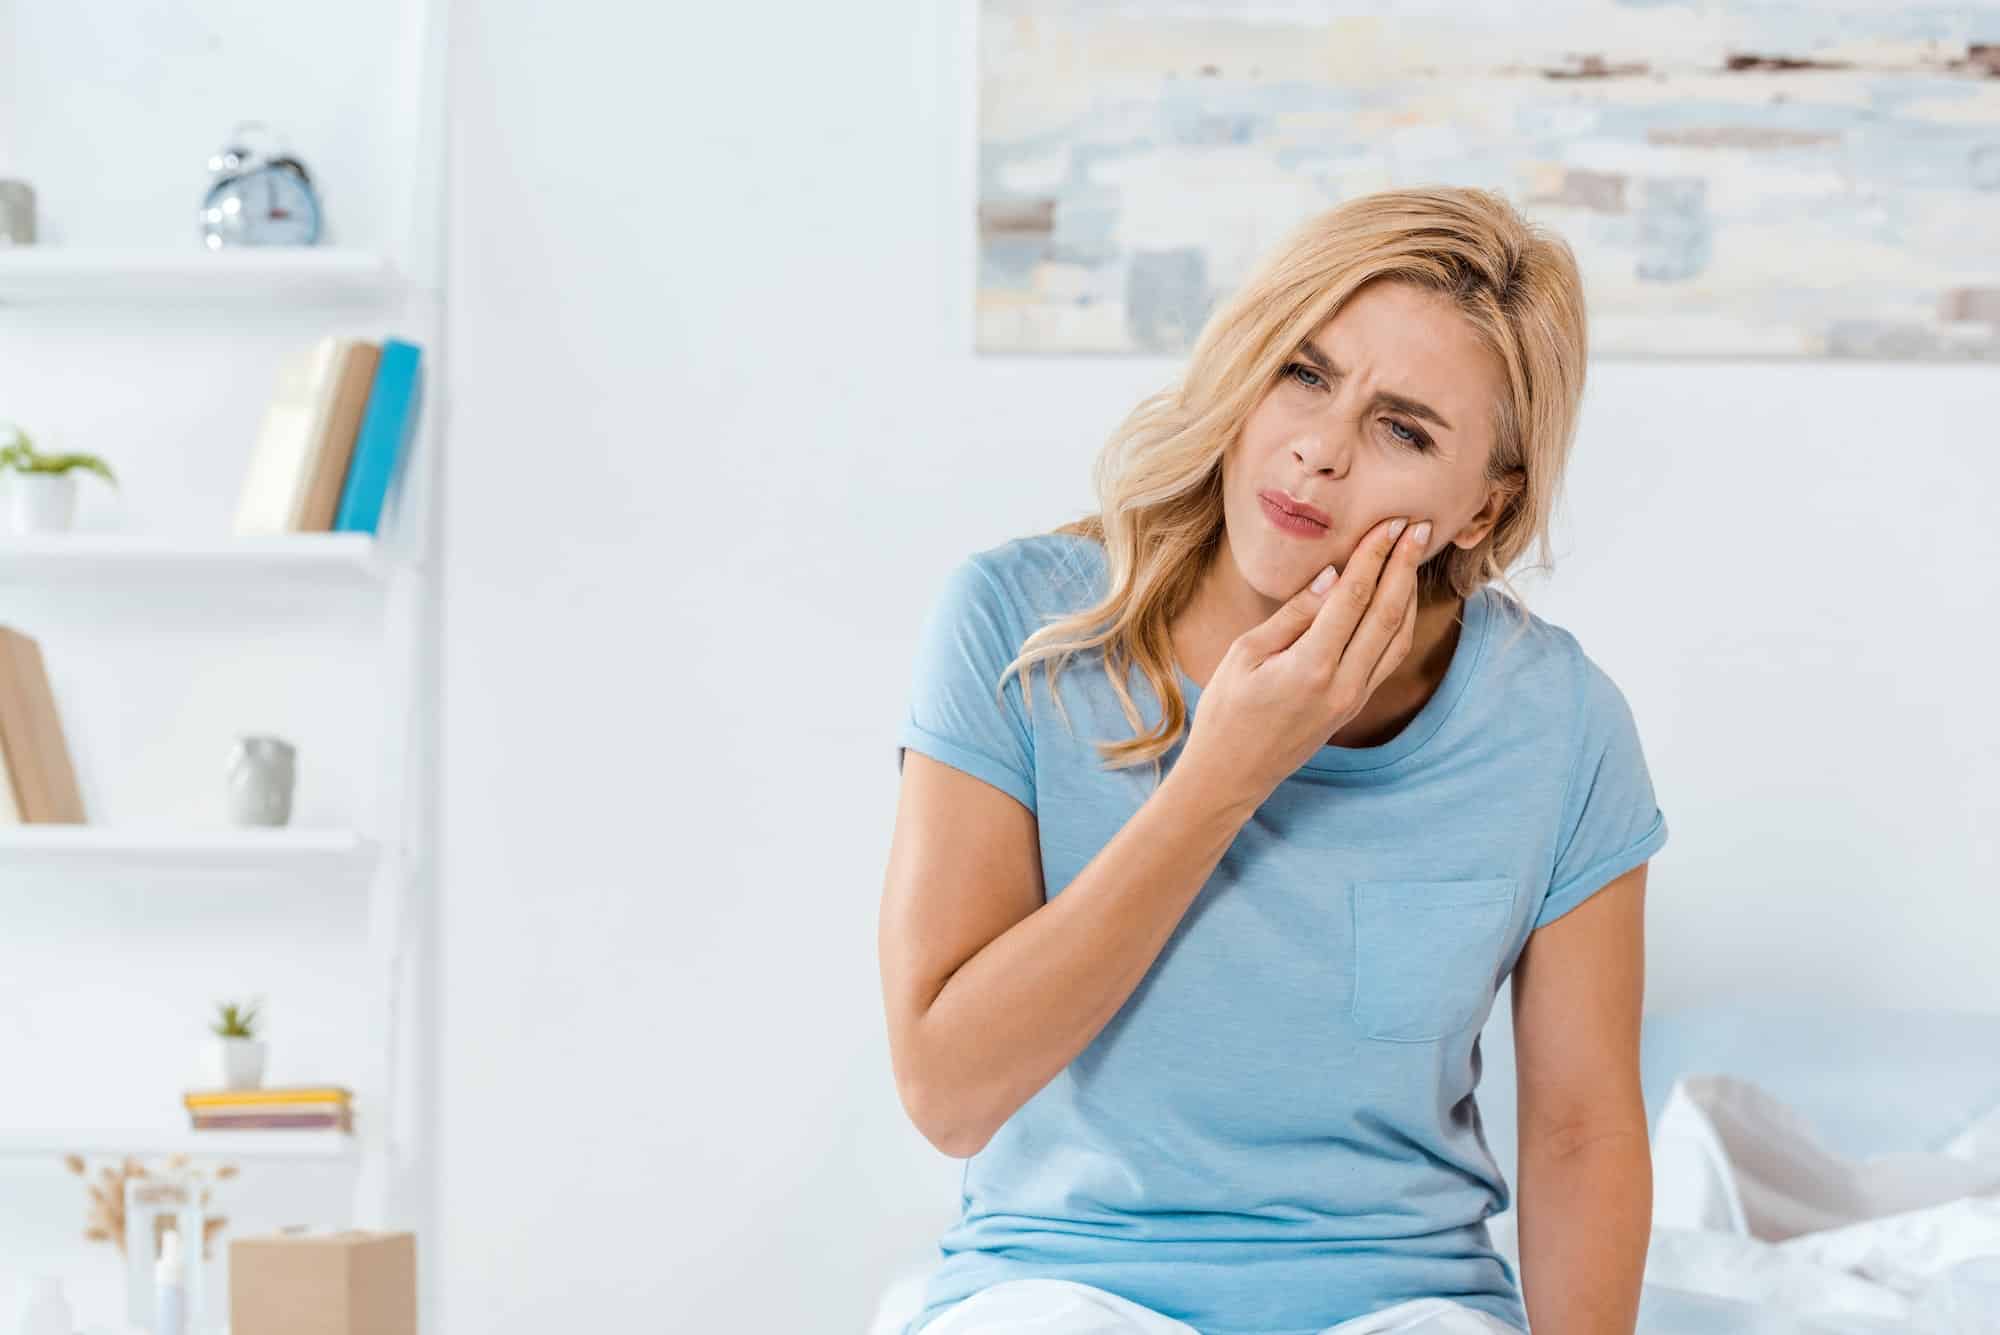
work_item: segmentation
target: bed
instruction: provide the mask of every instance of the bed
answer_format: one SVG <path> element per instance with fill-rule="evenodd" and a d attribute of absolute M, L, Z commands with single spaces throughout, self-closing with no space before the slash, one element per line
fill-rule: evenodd
<path fill-rule="evenodd" d="M 2000 1313 L 2000 1014 L 1856 1008 L 1835 1012 L 1755 999 L 1649 1014 L 1642 1037 L 1642 1081 L 1654 1136 L 1655 1226 L 1641 1302 L 1638 1335 L 1987 1335 Z M 1511 1036 L 1504 993 L 1482 1039 L 1481 1107 L 1503 1169 L 1514 1181 Z M 912 1263 L 890 1280 L 866 1329 L 868 1335 L 897 1335 L 919 1308 L 929 1263 Z M 1496 1245 L 1514 1257 L 1513 1211 L 1492 1219 Z"/>

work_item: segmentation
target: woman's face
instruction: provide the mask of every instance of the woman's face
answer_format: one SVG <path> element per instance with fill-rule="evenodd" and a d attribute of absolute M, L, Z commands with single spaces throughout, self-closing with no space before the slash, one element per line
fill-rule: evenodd
<path fill-rule="evenodd" d="M 1446 298 L 1398 281 L 1376 280 L 1362 287 L 1298 349 L 1225 453 L 1223 468 L 1227 545 L 1241 579 L 1273 603 L 1291 598 L 1328 563 L 1343 571 L 1358 542 L 1379 521 L 1399 515 L 1434 525 L 1423 555 L 1429 559 L 1449 543 L 1471 549 L 1484 537 L 1500 514 L 1506 492 L 1485 479 L 1495 404 L 1504 387 L 1500 365 Z M 1300 503 L 1320 511 L 1326 524 L 1288 530 L 1268 511 L 1267 495 L 1288 508 Z"/>

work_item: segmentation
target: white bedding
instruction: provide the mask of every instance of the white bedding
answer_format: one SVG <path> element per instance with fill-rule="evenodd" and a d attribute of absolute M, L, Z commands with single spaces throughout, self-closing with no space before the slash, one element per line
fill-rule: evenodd
<path fill-rule="evenodd" d="M 1736 1299 L 1800 1314 L 1874 1316 L 1927 1332 L 2000 1331 L 2000 1105 L 1980 1115 L 1937 1153 L 1902 1152 L 1855 1159 L 1831 1152 L 1798 1113 L 1750 1081 L 1721 1074 L 1683 1077 L 1674 1086 L 1653 1130 L 1654 1227 L 1645 1276 L 1646 1284 Z"/>

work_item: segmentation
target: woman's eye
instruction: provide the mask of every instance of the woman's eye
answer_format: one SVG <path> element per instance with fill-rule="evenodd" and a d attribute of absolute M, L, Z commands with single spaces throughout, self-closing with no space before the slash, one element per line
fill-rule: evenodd
<path fill-rule="evenodd" d="M 1388 425 L 1395 439 L 1401 443 L 1420 451 L 1428 451 L 1432 444 L 1428 436 L 1419 430 L 1409 427 L 1395 419 L 1383 419 Z M 1285 375 L 1310 389 L 1316 390 L 1328 388 L 1324 379 L 1314 370 L 1301 363 L 1293 362 L 1286 365 L 1284 369 Z"/>
<path fill-rule="evenodd" d="M 1385 419 L 1393 433 L 1402 432 L 1395 437 L 1404 443 L 1420 450 L 1427 449 L 1430 444 L 1429 438 L 1421 432 L 1407 427 L 1395 419 Z"/>

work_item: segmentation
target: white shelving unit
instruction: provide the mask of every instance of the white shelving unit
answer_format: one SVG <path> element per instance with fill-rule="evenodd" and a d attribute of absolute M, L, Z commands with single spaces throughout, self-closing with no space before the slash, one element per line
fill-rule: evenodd
<path fill-rule="evenodd" d="M 0 1167 L 66 1155 L 170 1155 L 267 1163 L 335 1163 L 353 1169 L 351 1227 L 421 1227 L 408 1202 L 422 1199 L 423 1121 L 400 1067 L 417 1042 L 412 993 L 421 977 L 417 909 L 432 892 L 438 613 L 431 551 L 440 439 L 445 426 L 442 254 L 444 6 L 421 2 L 398 14 L 413 76 L 394 98 L 408 130 L 391 164 L 399 194 L 389 231 L 403 240 L 391 253 L 336 248 L 198 249 L 0 248 L 0 306 L 67 310 L 62 317 L 73 338 L 79 319 L 121 335 L 162 304 L 224 312 L 256 309 L 266 331 L 271 319 L 298 319 L 301 339 L 321 333 L 317 315 L 352 325 L 364 319 L 423 348 L 421 413 L 381 535 L 299 534 L 265 537 L 81 533 L 0 540 L 0 590 L 61 588 L 64 598 L 107 594 L 103 616 L 135 615 L 127 596 L 137 594 L 147 616 L 171 616 L 174 605 L 242 606 L 244 634 L 285 634 L 258 619 L 257 599 L 232 596 L 261 589 L 296 607 L 319 597 L 380 600 L 380 672 L 369 685 L 382 711 L 378 770 L 356 828 L 144 828 L 107 825 L 0 827 L 0 890 L 29 878 L 86 883 L 108 876 L 158 887 L 170 913 L 175 882 L 235 875 L 274 885 L 352 893 L 354 915 L 365 924 L 367 1058 L 346 1082 L 355 1092 L 355 1131 L 198 1131 L 182 1126 L 0 1127 Z M 167 588 L 203 595 L 193 603 L 148 595 Z M 53 1073 L 10 1071 L 8 1078 L 47 1079 Z"/>
<path fill-rule="evenodd" d="M 313 880 L 364 886 L 376 860 L 377 843 L 356 831 L 287 828 L 192 830 L 131 829 L 99 825 L 25 825 L 0 828 L 0 880 L 13 873 L 60 873 L 78 876 L 139 870 L 166 875 L 184 873 L 243 873 L 266 881 Z"/>
<path fill-rule="evenodd" d="M 264 305 L 328 305 L 372 303 L 392 294 L 400 281 L 386 256 L 365 251 L 315 247 L 242 248 L 212 252 L 192 247 L 185 250 L 146 250 L 48 246 L 0 247 L 0 304 L 145 303 Z"/>
<path fill-rule="evenodd" d="M 0 1131 L 0 1158 L 59 1158 L 68 1154 L 161 1156 L 184 1154 L 194 1161 L 325 1162 L 354 1161 L 359 1153 L 355 1137 L 337 1131 L 285 1129 L 242 1131 L 107 1128 L 103 1129 L 37 1129 Z"/>
<path fill-rule="evenodd" d="M 196 582 L 227 584 L 316 582 L 377 585 L 387 583 L 389 564 L 371 535 L 352 533 L 321 533 L 263 537 L 164 537 L 145 535 L 80 533 L 54 536 L 0 537 L 0 584 L 89 582 L 133 586 L 155 581 L 181 586 Z"/>

